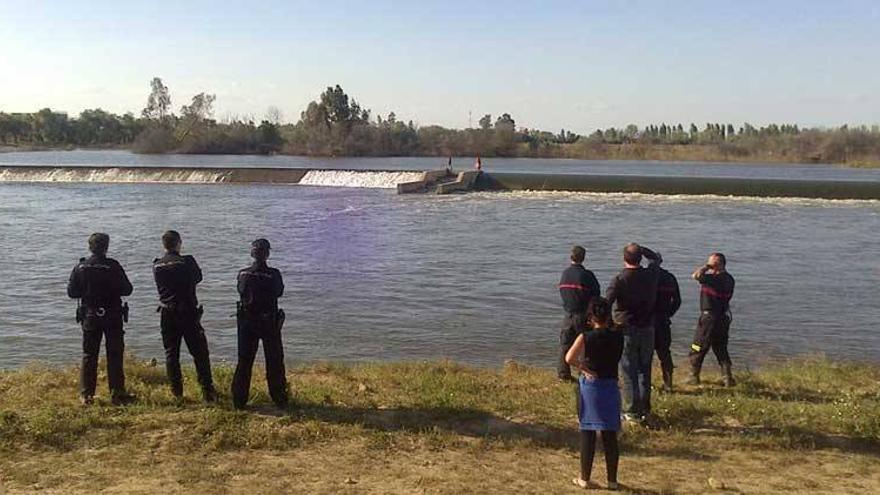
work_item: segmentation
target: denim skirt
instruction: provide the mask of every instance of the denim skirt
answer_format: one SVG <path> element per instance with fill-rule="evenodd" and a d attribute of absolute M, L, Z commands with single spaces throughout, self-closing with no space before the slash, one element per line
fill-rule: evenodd
<path fill-rule="evenodd" d="M 612 378 L 604 378 L 591 379 L 581 375 L 579 379 L 577 399 L 578 399 L 578 414 L 580 431 L 620 431 L 621 396 L 617 380 Z"/>

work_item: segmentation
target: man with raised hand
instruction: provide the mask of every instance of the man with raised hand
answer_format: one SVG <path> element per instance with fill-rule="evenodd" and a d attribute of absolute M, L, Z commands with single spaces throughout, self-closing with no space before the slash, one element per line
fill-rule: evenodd
<path fill-rule="evenodd" d="M 662 260 L 658 254 L 647 248 L 631 242 L 625 246 L 623 252 L 624 269 L 613 278 L 607 290 L 606 297 L 609 302 L 614 305 L 613 315 L 615 323 L 622 327 L 624 338 L 624 349 L 620 364 L 623 377 L 623 416 L 626 421 L 640 422 L 645 420 L 651 409 L 650 399 L 651 387 L 651 368 L 654 350 L 654 315 L 659 275 L 659 264 Z M 640 266 L 643 256 L 651 262 L 647 268 Z"/>
<path fill-rule="evenodd" d="M 688 384 L 696 385 L 700 383 L 700 374 L 704 358 L 711 347 L 722 369 L 725 387 L 735 386 L 735 381 L 731 370 L 732 365 L 728 349 L 729 329 L 732 319 L 730 311 L 730 301 L 733 296 L 735 280 L 726 270 L 726 256 L 717 252 L 710 255 L 706 264 L 697 269 L 692 276 L 701 285 L 700 298 L 700 308 L 701 312 L 689 356 L 691 367 L 691 375 L 688 380 Z"/>
<path fill-rule="evenodd" d="M 81 259 L 71 273 L 67 287 L 68 297 L 81 300 L 77 310 L 77 322 L 82 324 L 83 352 L 80 374 L 80 399 L 83 405 L 92 405 L 96 387 L 98 362 L 102 336 L 105 340 L 107 373 L 112 404 L 120 405 L 131 401 L 135 398 L 126 392 L 123 363 L 124 345 L 123 323 L 127 318 L 127 306 L 123 305 L 121 297 L 131 295 L 133 288 L 122 266 L 114 259 L 107 257 L 110 237 L 104 233 L 94 233 L 87 239 L 91 257 Z"/>

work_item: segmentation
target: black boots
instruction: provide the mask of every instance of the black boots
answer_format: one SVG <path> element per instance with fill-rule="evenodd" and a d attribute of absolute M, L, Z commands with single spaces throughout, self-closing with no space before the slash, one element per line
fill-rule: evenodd
<path fill-rule="evenodd" d="M 673 366 L 663 366 L 662 370 L 662 374 L 663 382 L 662 391 L 669 393 L 673 392 Z"/>
<path fill-rule="evenodd" d="M 722 364 L 722 369 L 724 376 L 723 382 L 725 387 L 732 387 L 736 385 L 736 382 L 733 376 L 730 363 Z"/>
<path fill-rule="evenodd" d="M 111 403 L 116 406 L 126 405 L 132 403 L 136 401 L 137 397 L 123 390 L 121 391 L 115 391 L 111 392 Z"/>
<path fill-rule="evenodd" d="M 685 384 L 690 385 L 700 385 L 700 368 L 696 367 L 692 367 L 691 370 L 690 376 L 686 379 Z"/>
<path fill-rule="evenodd" d="M 215 403 L 218 399 L 218 394 L 216 390 L 212 385 L 206 386 L 208 387 L 203 387 L 202 391 L 203 399 L 205 403 Z"/>
<path fill-rule="evenodd" d="M 732 365 L 728 363 L 721 365 L 723 377 L 723 385 L 726 387 L 732 387 L 736 385 L 736 381 L 733 376 L 731 366 Z M 689 385 L 700 385 L 700 369 L 696 368 L 692 368 L 690 377 L 684 382 Z"/>

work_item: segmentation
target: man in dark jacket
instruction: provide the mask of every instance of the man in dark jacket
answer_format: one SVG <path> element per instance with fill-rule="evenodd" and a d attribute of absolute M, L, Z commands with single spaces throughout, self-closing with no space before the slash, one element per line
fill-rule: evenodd
<path fill-rule="evenodd" d="M 96 390 L 98 359 L 102 337 L 106 338 L 107 372 L 112 403 L 117 405 L 132 401 L 134 397 L 126 393 L 123 363 L 124 341 L 123 320 L 127 318 L 121 297 L 131 295 L 133 288 L 124 270 L 116 260 L 106 256 L 109 246 L 109 235 L 102 233 L 94 233 L 87 239 L 91 257 L 81 259 L 71 273 L 67 288 L 68 297 L 81 300 L 77 312 L 77 322 L 81 323 L 83 336 L 83 354 L 80 375 L 80 398 L 83 405 L 91 405 Z"/>
<path fill-rule="evenodd" d="M 585 258 L 585 248 L 576 245 L 572 247 L 570 256 L 571 262 L 570 266 L 563 271 L 558 287 L 559 289 L 565 314 L 560 333 L 557 369 L 558 379 L 566 381 L 574 381 L 569 365 L 565 361 L 566 354 L 579 333 L 586 329 L 586 313 L 591 299 L 600 295 L 600 286 L 594 274 L 583 266 Z"/>
<path fill-rule="evenodd" d="M 608 288 L 606 297 L 610 303 L 614 305 L 613 315 L 615 323 L 621 327 L 624 335 L 624 351 L 620 362 L 623 379 L 624 418 L 629 421 L 643 421 L 650 411 L 651 370 L 654 348 L 654 314 L 658 285 L 660 256 L 649 249 L 631 242 L 623 250 L 624 268 L 618 275 L 613 278 Z M 640 267 L 643 256 L 651 261 L 647 268 Z"/>
<path fill-rule="evenodd" d="M 680 289 L 676 277 L 671 273 L 660 266 L 659 275 L 657 297 L 655 308 L 654 326 L 655 332 L 655 348 L 661 367 L 663 378 L 663 390 L 669 392 L 673 391 L 673 374 L 674 366 L 670 350 L 671 344 L 671 319 L 680 307 L 681 303 Z"/>
<path fill-rule="evenodd" d="M 267 262 L 270 252 L 270 242 L 265 239 L 257 239 L 251 245 L 251 255 L 254 260 L 253 264 L 239 272 L 237 285 L 240 298 L 237 320 L 238 326 L 238 361 L 232 383 L 232 393 L 234 406 L 239 409 L 245 408 L 248 400 L 252 368 L 261 339 L 266 363 L 266 377 L 270 395 L 275 405 L 284 410 L 288 403 L 288 388 L 286 377 L 281 331 L 285 315 L 278 307 L 277 299 L 283 295 L 284 287 L 282 276 L 279 270 L 268 266 Z"/>
<path fill-rule="evenodd" d="M 203 311 L 196 298 L 196 285 L 202 281 L 202 273 L 195 259 L 191 255 L 181 256 L 180 251 L 182 244 L 180 234 L 172 229 L 163 234 L 162 239 L 165 255 L 153 260 L 153 273 L 159 295 L 160 303 L 159 307 L 161 332 L 166 359 L 166 368 L 173 395 L 180 400 L 183 395 L 183 380 L 179 361 L 181 341 L 185 342 L 190 353 L 193 357 L 199 381 L 205 402 L 214 402 L 217 397 L 213 384 L 207 340 L 200 320 Z"/>
<path fill-rule="evenodd" d="M 735 279 L 726 271 L 726 257 L 721 253 L 714 253 L 709 256 L 708 262 L 693 273 L 693 278 L 701 285 L 700 306 L 701 313 L 697 326 L 693 343 L 690 350 L 689 358 L 691 366 L 691 375 L 687 383 L 696 385 L 700 383 L 700 374 L 704 358 L 711 347 L 722 369 L 725 386 L 735 386 L 735 381 L 731 371 L 732 364 L 728 351 L 729 329 L 732 319 L 730 311 L 730 301 L 734 294 Z"/>

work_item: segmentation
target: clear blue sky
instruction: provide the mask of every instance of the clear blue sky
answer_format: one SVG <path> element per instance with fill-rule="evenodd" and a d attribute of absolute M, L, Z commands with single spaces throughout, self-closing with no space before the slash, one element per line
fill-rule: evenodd
<path fill-rule="evenodd" d="M 161 76 L 171 90 L 175 109 L 201 91 L 217 94 L 216 116 L 264 116 L 270 104 L 279 107 L 290 121 L 328 85 L 339 83 L 365 106 L 384 115 L 391 110 L 422 125 L 468 126 L 468 112 L 472 110 L 474 125 L 481 114 L 511 112 L 519 125 L 555 130 L 562 127 L 584 133 L 600 127 L 661 122 L 792 122 L 807 125 L 880 124 L 880 1 L 781 0 L 735 1 L 418 1 L 297 2 L 30 1 L 0 0 L 0 111 L 31 111 L 47 106 L 72 113 L 97 106 L 114 112 L 141 111 L 153 76 Z"/>

